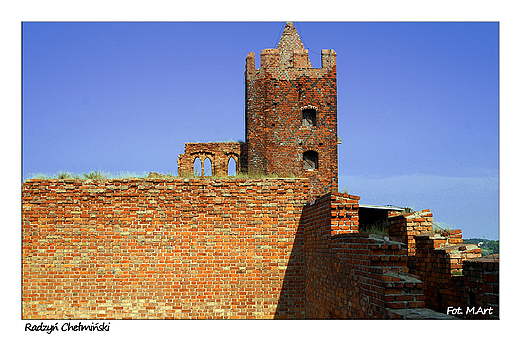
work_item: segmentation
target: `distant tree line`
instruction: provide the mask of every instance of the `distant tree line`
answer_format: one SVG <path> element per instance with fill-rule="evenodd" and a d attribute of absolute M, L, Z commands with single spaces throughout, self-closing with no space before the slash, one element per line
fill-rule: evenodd
<path fill-rule="evenodd" d="M 482 256 L 484 256 L 494 254 L 498 254 L 499 252 L 499 240 L 491 240 L 480 238 L 470 238 L 472 239 L 467 239 L 463 240 L 463 243 L 477 244 L 482 250 Z"/>

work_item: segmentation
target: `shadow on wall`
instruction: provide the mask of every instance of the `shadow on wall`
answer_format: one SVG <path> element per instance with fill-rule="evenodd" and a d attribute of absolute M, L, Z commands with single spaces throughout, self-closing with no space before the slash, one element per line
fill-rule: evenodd
<path fill-rule="evenodd" d="M 295 235 L 293 244 L 286 270 L 274 318 L 277 319 L 305 319 L 305 278 L 304 235 L 304 229 L 303 218 L 301 218 Z"/>

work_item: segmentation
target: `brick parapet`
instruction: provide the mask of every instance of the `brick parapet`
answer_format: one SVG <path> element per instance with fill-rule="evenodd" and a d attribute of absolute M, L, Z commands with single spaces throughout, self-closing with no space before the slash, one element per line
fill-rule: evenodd
<path fill-rule="evenodd" d="M 309 179 L 169 179 L 150 179 L 97 181 L 54 180 L 30 180 L 23 184 L 22 258 L 23 262 L 23 318 L 367 318 L 409 318 L 401 310 L 430 308 L 444 314 L 448 305 L 467 306 L 470 299 L 478 306 L 496 308 L 492 317 L 498 317 L 498 259 L 477 259 L 481 251 L 473 245 L 461 244 L 461 231 L 415 234 L 417 267 L 409 269 L 409 245 L 388 237 L 359 233 L 357 228 L 358 196 L 330 192 L 308 203 Z"/>
<path fill-rule="evenodd" d="M 416 242 L 416 271 L 421 272 L 434 271 L 438 273 L 443 273 L 451 275 L 462 269 L 462 262 L 467 259 L 480 257 L 481 250 L 477 247 L 473 245 L 462 244 L 462 234 L 461 230 L 452 230 L 438 233 L 427 233 L 415 236 Z"/>
<path fill-rule="evenodd" d="M 305 226 L 305 255 L 306 271 L 306 318 L 391 318 L 391 309 L 408 308 L 421 308 L 425 306 L 422 282 L 408 274 L 407 261 L 408 256 L 406 245 L 398 242 L 393 242 L 380 236 L 359 233 L 357 215 L 359 197 L 345 194 L 330 193 L 319 198 L 313 203 L 304 207 L 302 220 Z M 345 221 L 346 228 L 337 228 L 341 220 Z"/>
<path fill-rule="evenodd" d="M 402 308 L 421 308 L 425 306 L 424 300 L 423 283 L 419 280 L 407 274 L 406 261 L 406 249 L 404 245 L 372 238 L 374 235 L 350 233 L 333 236 L 325 247 L 311 254 L 306 253 L 306 264 L 309 271 L 306 277 L 306 314 L 308 318 L 337 318 L 352 319 L 377 318 L 382 319 L 391 317 L 390 310 Z"/>
<path fill-rule="evenodd" d="M 360 197 L 352 195 L 335 192 L 330 194 L 331 200 L 330 208 L 331 216 L 331 234 L 334 235 L 346 233 L 355 233 L 359 232 L 359 201 Z"/>
<path fill-rule="evenodd" d="M 303 243 L 299 223 L 309 184 L 307 179 L 222 180 L 198 179 L 142 179 L 136 180 L 86 181 L 60 180 L 31 180 L 23 183 L 22 256 L 22 317 L 26 319 L 52 319 L 81 318 L 85 319 L 154 318 L 304 318 Z"/>
<path fill-rule="evenodd" d="M 437 233 L 429 233 L 416 236 L 416 246 L 415 267 L 413 272 L 425 282 L 426 307 L 437 311 L 446 313 L 448 308 L 461 308 L 461 314 L 456 316 L 463 318 L 499 318 L 498 293 L 498 255 L 494 258 L 482 258 L 480 248 L 473 244 L 462 244 L 462 232 L 458 230 L 450 230 Z"/>
<path fill-rule="evenodd" d="M 405 214 L 395 213 L 389 216 L 388 220 L 390 225 L 389 228 L 389 235 L 392 237 L 397 239 L 401 242 L 407 244 L 408 251 L 408 255 L 412 257 L 415 256 L 415 236 L 425 233 L 431 232 L 433 229 L 433 216 L 429 209 L 419 211 Z"/>
<path fill-rule="evenodd" d="M 499 255 L 496 254 L 469 260 L 463 262 L 464 285 L 468 299 L 471 300 L 472 307 L 478 308 L 492 308 L 492 313 L 484 315 L 480 314 L 475 315 L 480 318 L 499 319 Z"/>

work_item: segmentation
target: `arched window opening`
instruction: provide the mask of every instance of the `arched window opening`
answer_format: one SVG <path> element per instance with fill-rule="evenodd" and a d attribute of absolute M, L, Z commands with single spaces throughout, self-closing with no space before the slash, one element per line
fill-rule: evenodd
<path fill-rule="evenodd" d="M 316 124 L 316 109 L 308 108 L 302 110 L 302 125 L 305 126 L 315 126 Z"/>
<path fill-rule="evenodd" d="M 232 157 L 230 157 L 228 161 L 228 176 L 235 176 L 237 171 L 237 165 L 235 159 Z"/>
<path fill-rule="evenodd" d="M 212 164 L 210 159 L 208 158 L 206 158 L 204 162 L 204 176 L 212 176 Z"/>
<path fill-rule="evenodd" d="M 201 176 L 202 166 L 201 160 L 197 157 L 196 157 L 194 161 L 193 168 L 193 172 L 195 176 Z"/>
<path fill-rule="evenodd" d="M 303 169 L 306 170 L 311 170 L 318 169 L 318 153 L 314 151 L 305 151 L 303 155 Z"/>

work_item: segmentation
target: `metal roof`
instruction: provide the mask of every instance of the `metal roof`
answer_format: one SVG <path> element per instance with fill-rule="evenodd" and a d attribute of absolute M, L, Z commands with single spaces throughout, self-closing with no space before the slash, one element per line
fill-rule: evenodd
<path fill-rule="evenodd" d="M 381 206 L 375 205 L 359 204 L 359 208 L 378 209 L 384 210 L 403 211 L 405 210 L 405 208 L 399 207 L 394 206 L 390 205 Z"/>

